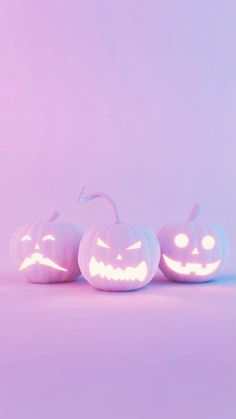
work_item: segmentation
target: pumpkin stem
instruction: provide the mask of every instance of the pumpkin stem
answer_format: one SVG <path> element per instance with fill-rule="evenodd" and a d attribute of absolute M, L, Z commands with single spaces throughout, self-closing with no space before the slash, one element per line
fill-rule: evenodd
<path fill-rule="evenodd" d="M 115 217 L 115 223 L 121 223 L 121 222 L 117 208 L 117 207 L 114 201 L 106 194 L 102 192 L 96 192 L 87 196 L 83 195 L 85 188 L 85 186 L 84 186 L 81 191 L 77 199 L 78 199 L 79 202 L 87 202 L 96 198 L 103 198 L 107 200 L 111 205 L 113 209 Z"/>
<path fill-rule="evenodd" d="M 200 216 L 202 209 L 200 205 L 195 203 L 192 208 L 189 216 L 188 221 L 195 221 Z"/>
<path fill-rule="evenodd" d="M 52 222 L 54 222 L 59 216 L 60 215 L 58 211 L 54 210 L 47 219 L 47 221 Z"/>

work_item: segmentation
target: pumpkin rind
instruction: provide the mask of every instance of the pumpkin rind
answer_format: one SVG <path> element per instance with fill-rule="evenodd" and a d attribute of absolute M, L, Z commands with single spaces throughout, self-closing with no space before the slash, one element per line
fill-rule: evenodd
<path fill-rule="evenodd" d="M 47 221 L 43 222 L 27 224 L 18 228 L 14 233 L 11 240 L 10 249 L 13 261 L 22 275 L 30 282 L 35 283 L 54 283 L 71 281 L 80 274 L 77 258 L 79 244 L 82 234 L 80 228 L 68 223 L 64 223 Z M 48 266 L 40 262 L 34 263 L 21 270 L 23 261 L 30 258 L 32 254 L 39 258 L 46 258 L 58 267 Z M 51 235 L 55 239 L 54 241 L 48 240 L 43 241 L 42 238 Z M 21 241 L 23 236 L 28 236 L 32 239 L 24 242 Z"/>
<path fill-rule="evenodd" d="M 88 282 L 96 288 L 108 291 L 125 291 L 138 289 L 148 284 L 155 275 L 160 257 L 160 249 L 158 241 L 154 233 L 147 226 L 126 224 L 121 221 L 115 202 L 106 194 L 102 192 L 96 192 L 90 195 L 84 195 L 84 187 L 78 198 L 80 202 L 87 202 L 97 198 L 102 198 L 107 200 L 112 207 L 115 220 L 113 224 L 94 226 L 89 228 L 84 234 L 80 243 L 78 259 L 82 274 Z"/>
<path fill-rule="evenodd" d="M 224 233 L 220 226 L 196 220 L 200 214 L 199 207 L 195 205 L 191 213 L 192 215 L 188 221 L 184 222 L 167 224 L 158 232 L 157 236 L 160 243 L 161 251 L 161 256 L 159 266 L 160 269 L 166 277 L 174 281 L 181 282 L 204 282 L 213 279 L 219 271 L 227 253 L 227 241 Z M 176 244 L 175 239 L 180 234 L 184 235 L 189 239 L 181 246 Z M 203 247 L 207 236 L 210 244 L 210 248 Z"/>
<path fill-rule="evenodd" d="M 94 226 L 89 228 L 84 234 L 80 243 L 78 259 L 82 274 L 91 285 L 99 289 L 110 291 L 125 291 L 138 289 L 148 284 L 156 273 L 160 256 L 160 251 L 159 244 L 153 232 L 148 227 L 139 225 L 133 225 L 122 223 Z M 104 264 L 103 279 L 99 274 L 92 276 L 90 270 L 90 260 L 95 257 L 96 262 Z M 134 279 L 128 279 L 128 272 L 131 271 L 131 275 L 135 275 L 135 270 L 143 261 L 146 265 L 146 275 L 142 280 Z M 133 243 L 141 241 L 141 249 L 128 250 L 127 248 Z M 97 239 L 100 239 L 109 245 L 109 249 L 97 246 Z M 122 277 L 122 279 L 113 278 L 116 273 Z M 107 268 L 110 273 L 110 279 L 106 276 Z M 123 277 L 127 275 L 126 279 Z"/>

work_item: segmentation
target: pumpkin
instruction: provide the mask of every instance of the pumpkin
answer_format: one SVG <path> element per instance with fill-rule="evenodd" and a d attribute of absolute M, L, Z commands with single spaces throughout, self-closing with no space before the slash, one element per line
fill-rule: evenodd
<path fill-rule="evenodd" d="M 116 205 L 109 196 L 104 193 L 100 192 L 95 193 L 88 196 L 83 195 L 84 190 L 83 188 L 79 198 L 80 202 L 86 202 L 99 197 L 106 199 L 111 205 L 113 209 L 115 218 L 114 223 L 106 225 L 99 225 L 90 227 L 84 234 L 80 243 L 78 259 L 82 274 L 89 283 L 96 288 L 108 291 L 125 291 L 138 289 L 149 283 L 155 274 L 157 269 L 160 256 L 160 250 L 158 241 L 154 234 L 148 227 L 141 225 L 134 225 L 121 222 Z"/>
<path fill-rule="evenodd" d="M 36 283 L 53 283 L 70 281 L 80 274 L 77 258 L 79 243 L 82 235 L 80 229 L 68 223 L 63 223 L 55 222 L 59 215 L 56 211 L 45 222 L 41 222 L 29 224 L 19 227 L 14 233 L 11 240 L 11 255 L 20 273 L 27 278 L 29 282 Z"/>
<path fill-rule="evenodd" d="M 159 267 L 166 277 L 174 281 L 181 282 L 204 282 L 213 278 L 221 266 L 225 257 L 227 250 L 227 243 L 225 235 L 220 226 L 199 221 L 199 217 L 201 213 L 201 205 L 195 204 L 192 209 L 189 217 L 186 222 L 173 223 L 165 225 L 157 234 L 160 243 L 161 251 L 161 257 Z"/>

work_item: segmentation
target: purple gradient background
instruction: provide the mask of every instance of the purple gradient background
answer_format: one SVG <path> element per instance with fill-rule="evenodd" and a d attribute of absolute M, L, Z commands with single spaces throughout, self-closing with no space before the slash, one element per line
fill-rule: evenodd
<path fill-rule="evenodd" d="M 1 264 L 10 265 L 7 243 L 12 232 L 19 223 L 43 219 L 55 206 L 65 218 L 75 220 L 86 226 L 93 222 L 111 220 L 111 212 L 107 203 L 94 203 L 79 207 L 73 200 L 84 183 L 89 191 L 100 189 L 109 193 L 116 199 L 123 219 L 132 222 L 148 222 L 155 231 L 165 222 L 187 217 L 192 203 L 196 201 L 203 204 L 206 218 L 221 223 L 228 233 L 233 250 L 236 246 L 235 227 L 236 204 L 235 199 L 236 178 L 235 173 L 236 56 L 235 35 L 236 6 L 234 1 L 121 1 L 1 1 L 0 26 L 0 106 L 1 122 L 0 127 L 1 149 L 0 158 L 1 178 Z M 234 262 L 232 256 L 226 270 L 232 270 Z"/>
<path fill-rule="evenodd" d="M 0 166 L 1 206 L 0 345 L 0 417 L 6 419 L 78 418 L 85 419 L 234 419 L 236 410 L 234 399 L 236 385 L 233 373 L 236 369 L 235 348 L 235 288 L 234 283 L 236 239 L 235 228 L 236 200 L 236 154 L 235 137 L 236 93 L 236 4 L 234 0 L 215 1 L 165 0 L 63 0 L 0 0 Z M 90 193 L 99 189 L 108 193 L 117 201 L 121 216 L 126 221 L 147 223 L 155 230 L 168 221 L 186 219 L 193 201 L 202 202 L 206 219 L 220 223 L 228 234 L 231 246 L 231 256 L 224 268 L 225 277 L 216 282 L 198 286 L 178 285 L 159 278 L 143 290 L 134 293 L 108 294 L 96 291 L 82 280 L 69 285 L 39 286 L 21 283 L 12 270 L 8 245 L 12 231 L 21 223 L 43 219 L 56 207 L 61 213 L 63 218 L 78 222 L 85 227 L 95 222 L 107 222 L 113 218 L 109 205 L 101 201 L 79 206 L 74 199 L 84 184 Z"/>

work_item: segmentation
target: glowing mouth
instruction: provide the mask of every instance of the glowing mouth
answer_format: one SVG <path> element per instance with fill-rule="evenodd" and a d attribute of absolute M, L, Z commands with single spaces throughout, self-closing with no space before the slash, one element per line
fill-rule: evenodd
<path fill-rule="evenodd" d="M 99 276 L 106 279 L 111 280 L 118 281 L 116 280 L 125 281 L 133 281 L 137 280 L 141 282 L 146 278 L 147 272 L 147 264 L 143 261 L 136 267 L 129 267 L 129 266 L 125 269 L 115 268 L 111 265 L 106 265 L 102 262 L 97 262 L 94 256 L 90 259 L 89 268 L 90 274 L 93 278 L 93 276 Z"/>
<path fill-rule="evenodd" d="M 51 259 L 43 257 L 44 256 L 40 253 L 34 253 L 29 257 L 28 257 L 24 260 L 20 266 L 19 271 L 23 270 L 30 266 L 35 264 L 38 263 L 42 265 L 51 267 L 57 270 L 66 271 L 68 271 L 67 270 L 51 260 Z"/>
<path fill-rule="evenodd" d="M 203 276 L 211 274 L 219 267 L 221 260 L 217 260 L 216 262 L 210 263 L 209 263 L 205 266 L 199 263 L 187 263 L 184 267 L 181 262 L 176 261 L 170 258 L 165 255 L 163 255 L 163 257 L 168 267 L 173 271 L 179 274 L 187 275 L 192 274 L 194 274 L 198 276 Z"/>

